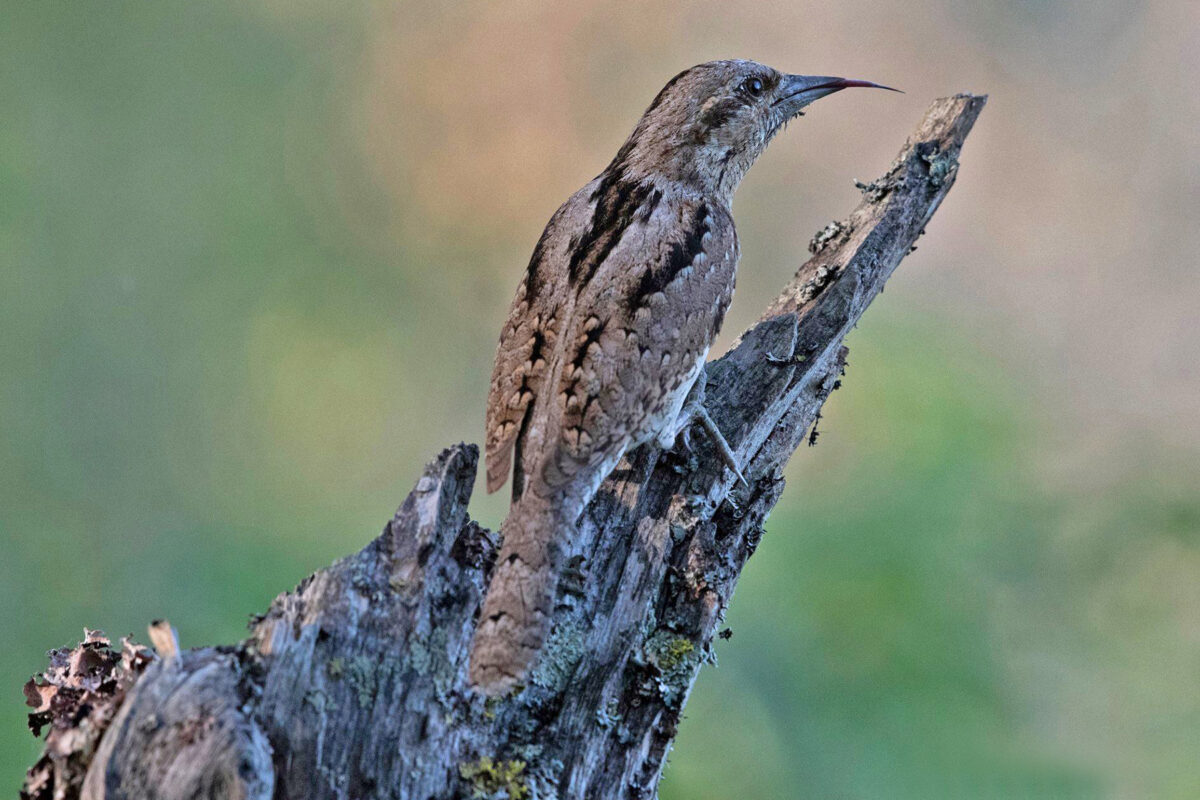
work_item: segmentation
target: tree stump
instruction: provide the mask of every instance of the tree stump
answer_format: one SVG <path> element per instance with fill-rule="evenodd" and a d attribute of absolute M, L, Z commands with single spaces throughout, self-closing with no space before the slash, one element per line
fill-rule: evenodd
<path fill-rule="evenodd" d="M 845 362 L 844 338 L 915 242 L 955 181 L 960 149 L 987 98 L 961 94 L 935 101 L 886 174 L 862 188 L 863 200 L 846 219 L 830 224 L 810 241 L 811 256 L 762 316 L 723 357 L 707 365 L 707 408 L 741 462 L 748 485 L 739 485 L 701 436 L 690 465 L 649 445 L 636 450 L 609 477 L 583 516 L 559 576 L 553 631 L 537 666 L 519 692 L 489 701 L 466 685 L 469 644 L 497 548 L 496 536 L 471 520 L 467 510 L 479 458 L 475 445 L 453 445 L 435 458 L 377 539 L 277 597 L 240 644 L 178 652 L 164 645 L 158 655 L 126 643 L 120 652 L 94 635 L 73 651 L 57 651 L 49 671 L 26 686 L 32 723 L 51 726 L 44 755 L 28 776 L 23 797 L 105 800 L 160 798 L 432 799 L 481 798 L 592 800 L 653 797 L 693 681 L 706 660 L 741 570 L 762 536 L 764 520 L 783 492 L 782 470 L 838 384 Z"/>

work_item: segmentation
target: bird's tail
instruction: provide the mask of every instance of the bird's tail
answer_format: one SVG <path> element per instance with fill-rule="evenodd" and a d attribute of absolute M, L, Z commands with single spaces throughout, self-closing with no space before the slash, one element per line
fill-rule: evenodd
<path fill-rule="evenodd" d="M 502 695 L 524 679 L 548 634 L 553 609 L 555 568 L 559 553 L 574 524 L 560 502 L 554 502 L 527 491 L 511 508 L 501 527 L 503 539 L 492 579 L 486 595 L 474 639 L 470 663 L 470 679 L 472 684 L 490 696 Z"/>

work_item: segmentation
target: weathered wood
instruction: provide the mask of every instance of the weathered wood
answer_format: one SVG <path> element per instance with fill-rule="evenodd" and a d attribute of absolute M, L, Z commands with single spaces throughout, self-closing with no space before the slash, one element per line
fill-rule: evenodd
<path fill-rule="evenodd" d="M 955 180 L 960 149 L 986 98 L 961 95 L 936 101 L 887 174 L 863 188 L 863 201 L 844 222 L 833 223 L 813 239 L 811 257 L 761 318 L 724 357 L 708 365 L 707 407 L 742 463 L 747 486 L 739 487 L 701 435 L 689 460 L 645 446 L 620 465 L 585 512 L 559 583 L 554 629 L 528 685 L 515 694 L 489 702 L 466 686 L 466 666 L 473 627 L 496 548 L 494 536 L 470 520 L 467 509 L 478 460 L 474 445 L 453 446 L 435 458 L 378 539 L 278 597 L 239 646 L 186 651 L 151 665 L 123 698 L 93 757 L 81 795 L 94 800 L 124 798 L 652 798 L 685 703 L 746 560 L 760 541 L 763 522 L 783 491 L 782 470 L 839 380 L 844 362 L 843 339 L 911 247 Z M 28 793 L 39 798 L 78 796 L 73 778 Z"/>

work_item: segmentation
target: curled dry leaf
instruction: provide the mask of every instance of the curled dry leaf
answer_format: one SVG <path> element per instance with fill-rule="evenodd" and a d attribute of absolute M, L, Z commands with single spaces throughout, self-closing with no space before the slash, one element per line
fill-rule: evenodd
<path fill-rule="evenodd" d="M 77 797 L 91 754 L 131 687 L 155 656 L 149 649 L 122 638 L 118 650 L 102 632 L 85 628 L 83 641 L 73 648 L 60 648 L 48 652 L 49 663 L 45 671 L 29 680 L 24 687 L 25 702 L 32 710 L 27 722 L 35 736 L 40 736 L 44 728 L 50 728 L 43 755 L 28 772 L 21 797 L 33 800 L 57 800 Z"/>

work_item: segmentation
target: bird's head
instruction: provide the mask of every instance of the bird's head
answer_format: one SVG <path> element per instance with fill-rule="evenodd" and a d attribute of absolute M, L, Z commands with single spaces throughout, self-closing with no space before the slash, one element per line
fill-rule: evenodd
<path fill-rule="evenodd" d="M 657 95 L 612 164 L 632 175 L 658 176 L 696 185 L 704 191 L 729 197 L 751 165 L 786 122 L 802 114 L 802 110 L 813 101 L 849 87 L 889 88 L 871 82 L 832 77 L 785 74 L 759 63 L 746 60 L 727 60 L 702 63 L 675 76 Z"/>

